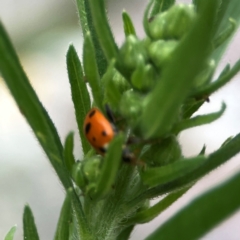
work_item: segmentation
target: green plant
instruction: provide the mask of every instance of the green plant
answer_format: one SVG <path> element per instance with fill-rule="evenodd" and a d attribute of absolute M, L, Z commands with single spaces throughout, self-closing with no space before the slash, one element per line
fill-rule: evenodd
<path fill-rule="evenodd" d="M 204 148 L 198 156 L 191 158 L 183 158 L 177 138 L 178 134 L 185 129 L 213 122 L 222 115 L 226 107 L 224 103 L 218 112 L 200 116 L 191 117 L 208 99 L 216 91 L 232 79 L 240 69 L 240 60 L 231 68 L 228 64 L 216 80 L 212 80 L 216 68 L 229 42 L 239 23 L 240 4 L 238 0 L 227 1 L 215 0 L 195 0 L 192 5 L 176 5 L 174 0 L 160 0 L 150 1 L 145 12 L 143 22 L 146 36 L 143 40 L 138 38 L 129 15 L 123 11 L 123 20 L 126 39 L 121 48 L 117 46 L 109 26 L 103 0 L 76 0 L 84 36 L 83 67 L 72 44 L 67 53 L 67 65 L 72 94 L 84 157 L 81 162 L 76 162 L 73 153 L 73 134 L 69 133 L 63 147 L 52 121 L 33 90 L 21 66 L 10 41 L 2 25 L 0 25 L 0 71 L 18 105 L 20 110 L 29 123 L 50 161 L 66 191 L 66 196 L 61 212 L 56 231 L 55 240 L 78 239 L 128 239 L 135 225 L 151 221 L 178 199 L 202 177 L 228 160 L 240 151 L 240 134 L 228 140 L 217 150 L 206 157 Z M 238 194 L 240 181 L 239 172 L 229 180 L 202 195 L 179 212 L 154 232 L 147 239 L 191 239 L 199 238 L 222 220 L 238 209 L 240 205 Z M 83 130 L 84 119 L 93 104 L 103 111 L 106 103 L 112 109 L 119 132 L 110 143 L 107 153 L 103 157 L 96 154 L 85 138 Z M 39 239 L 30 206 L 24 208 L 24 239 Z M 122 147 L 129 138 L 134 140 L 129 148 L 135 155 L 134 160 L 135 164 L 128 164 L 121 161 Z M 159 196 L 169 194 L 153 206 L 149 207 L 149 199 Z M 90 84 L 94 101 L 91 103 L 85 80 Z M 13 227 L 5 239 L 12 239 L 16 228 Z M 195 218 L 205 225 L 194 223 Z"/>

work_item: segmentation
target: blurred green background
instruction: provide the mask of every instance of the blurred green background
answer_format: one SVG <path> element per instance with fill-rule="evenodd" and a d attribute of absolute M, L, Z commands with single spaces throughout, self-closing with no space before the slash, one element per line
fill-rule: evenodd
<path fill-rule="evenodd" d="M 0 0 L 0 17 L 11 38 L 21 60 L 23 66 L 33 86 L 57 127 L 62 142 L 69 131 L 75 130 L 75 155 L 77 159 L 81 159 L 80 141 L 74 116 L 74 112 L 67 75 L 65 56 L 70 42 L 73 42 L 81 57 L 82 36 L 77 14 L 75 0 L 43 0 L 39 1 L 33 0 Z M 1 78 L 0 79 L 0 240 L 4 237 L 6 233 L 14 223 L 18 225 L 15 240 L 22 240 L 22 215 L 24 204 L 28 203 L 33 211 L 41 240 L 52 240 L 64 195 L 64 191 L 33 134 L 17 107 Z M 190 156 L 198 153 L 205 142 L 208 154 L 218 148 L 226 138 L 240 132 L 240 77 L 239 75 L 229 84 L 210 98 L 210 103 L 205 104 L 200 110 L 201 113 L 210 112 L 219 109 L 223 99 L 228 107 L 224 116 L 213 124 L 189 130 L 181 134 L 180 138 L 183 149 L 185 155 Z M 151 223 L 138 226 L 134 231 L 131 240 L 141 240 L 157 226 L 163 222 L 182 206 L 186 204 L 201 192 L 209 188 L 236 171 L 240 169 L 240 155 L 235 158 L 197 183 L 195 187 L 186 194 L 175 204 Z M 118 1 L 108 0 L 109 17 L 114 34 L 119 45 L 123 42 L 124 36 L 121 18 L 121 13 L 124 8 L 132 17 L 139 37 L 143 37 L 142 16 L 147 0 Z M 234 240 L 240 239 L 239 223 L 240 219 L 240 212 L 238 212 L 207 235 L 201 238 L 205 240 L 222 239 Z M 228 62 L 233 63 L 240 58 L 240 33 L 238 32 L 220 65 L 220 69 Z"/>

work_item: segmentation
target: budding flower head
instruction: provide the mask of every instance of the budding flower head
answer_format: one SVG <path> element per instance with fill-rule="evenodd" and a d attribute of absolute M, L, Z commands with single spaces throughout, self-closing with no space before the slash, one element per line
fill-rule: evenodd
<path fill-rule="evenodd" d="M 162 39 L 168 40 L 171 39 L 179 40 L 180 39 L 189 31 L 193 24 L 196 18 L 196 13 L 193 5 L 179 4 L 175 4 L 177 5 L 174 5 L 168 10 L 162 13 L 157 14 L 149 24 L 149 33 L 151 38 L 155 40 Z"/>

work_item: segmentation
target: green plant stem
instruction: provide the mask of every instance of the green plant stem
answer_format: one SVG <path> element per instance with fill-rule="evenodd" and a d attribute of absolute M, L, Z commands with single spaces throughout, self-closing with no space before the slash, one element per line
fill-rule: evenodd
<path fill-rule="evenodd" d="M 117 181 L 111 194 L 105 199 L 100 211 L 98 215 L 99 217 L 96 221 L 94 229 L 98 235 L 99 239 L 110 240 L 115 238 L 113 237 L 117 234 L 115 231 L 116 227 L 118 227 L 119 223 L 125 215 L 124 209 L 126 199 L 125 198 L 126 194 L 129 190 L 129 181 L 130 183 L 134 172 L 134 168 L 129 166 L 130 165 L 123 164 L 118 172 Z"/>
<path fill-rule="evenodd" d="M 90 230 L 89 225 L 87 221 L 86 217 L 83 211 L 81 203 L 78 197 L 73 189 L 72 188 L 68 190 L 68 193 L 71 198 L 72 214 L 73 214 L 74 226 L 77 231 L 78 237 L 79 239 L 83 239 L 94 240 L 94 238 Z"/>
<path fill-rule="evenodd" d="M 67 192 L 63 205 L 61 211 L 57 226 L 57 229 L 55 235 L 54 240 L 64 240 L 69 239 L 69 232 L 70 224 L 72 219 L 71 210 L 71 200 L 69 192 Z"/>

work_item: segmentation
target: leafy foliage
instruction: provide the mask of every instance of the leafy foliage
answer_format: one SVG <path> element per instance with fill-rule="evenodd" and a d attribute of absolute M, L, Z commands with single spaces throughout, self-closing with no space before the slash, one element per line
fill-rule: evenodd
<path fill-rule="evenodd" d="M 10 41 L 2 25 L 0 25 L 0 71 L 21 111 L 28 121 L 66 190 L 66 196 L 60 215 L 54 240 L 67 239 L 113 239 L 124 240 L 129 238 L 135 225 L 151 221 L 176 201 L 201 178 L 240 152 L 240 135 L 228 139 L 217 151 L 205 156 L 205 145 L 199 155 L 189 159 L 183 156 L 177 137 L 181 131 L 193 127 L 211 123 L 221 117 L 226 108 L 225 102 L 219 111 L 205 115 L 192 117 L 213 93 L 230 81 L 240 70 L 240 60 L 231 68 L 228 64 L 216 80 L 212 80 L 216 67 L 239 23 L 240 4 L 238 0 L 227 1 L 215 0 L 195 0 L 191 5 L 177 4 L 172 0 L 150 0 L 143 18 L 143 23 L 146 34 L 145 39 L 139 39 L 130 15 L 124 11 L 122 15 L 126 40 L 120 48 L 116 44 L 108 20 L 103 0 L 76 0 L 84 37 L 83 54 L 83 68 L 74 47 L 70 45 L 67 54 L 67 68 L 78 127 L 84 155 L 80 162 L 76 162 L 73 153 L 73 133 L 68 134 L 63 148 L 52 121 L 33 90 L 21 66 Z M 200 237 L 240 207 L 240 201 L 236 196 L 239 184 L 239 173 L 230 180 L 200 196 L 155 231 L 146 239 L 176 239 L 176 235 L 182 239 L 191 239 Z M 86 139 L 83 128 L 84 118 L 92 106 L 96 106 L 107 116 L 114 126 L 115 138 L 102 148 L 107 151 L 101 156 L 97 155 Z M 24 212 L 24 238 L 29 239 L 39 239 L 31 209 L 26 205 Z M 154 206 L 149 206 L 149 199 L 168 194 Z M 15 229 L 14 227 L 6 237 L 11 240 Z M 89 84 L 93 98 L 91 102 L 87 84 Z M 195 219 L 205 224 L 194 224 Z M 102 136 L 96 136 L 99 142 Z"/>
<path fill-rule="evenodd" d="M 27 120 L 38 140 L 44 150 L 63 185 L 66 189 L 72 186 L 71 180 L 70 179 L 66 172 L 66 169 L 63 164 L 63 148 L 60 139 L 53 123 L 45 109 L 41 103 L 29 82 L 25 73 L 23 70 L 21 65 L 11 43 L 0 21 L 0 70 L 0 71 L 5 81 L 17 103 L 20 110 L 23 115 Z"/>
<path fill-rule="evenodd" d="M 238 192 L 239 188 L 240 180 L 240 174 L 237 174 L 225 183 L 220 185 L 216 187 L 212 190 L 195 199 L 191 204 L 183 209 L 177 214 L 169 220 L 162 226 L 157 229 L 154 233 L 147 238 L 147 240 L 152 240 L 157 239 L 161 236 L 162 239 L 176 239 L 176 235 L 181 239 L 183 238 L 187 240 L 196 239 L 202 236 L 214 226 L 239 208 Z M 193 219 L 193 221 L 189 221 L 189 219 Z M 209 214 L 210 211 L 213 214 Z"/>

